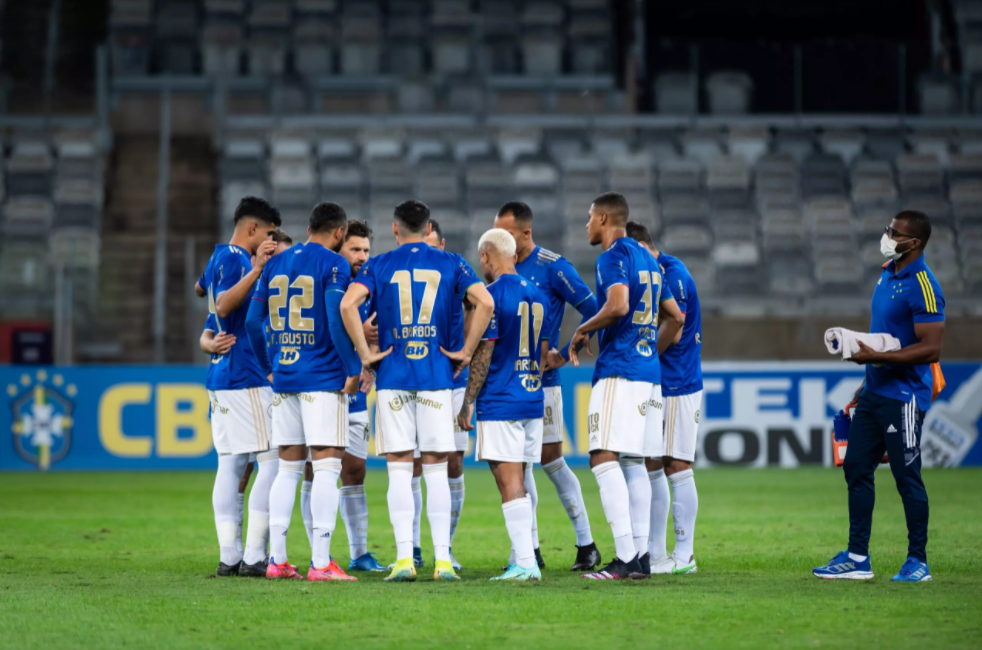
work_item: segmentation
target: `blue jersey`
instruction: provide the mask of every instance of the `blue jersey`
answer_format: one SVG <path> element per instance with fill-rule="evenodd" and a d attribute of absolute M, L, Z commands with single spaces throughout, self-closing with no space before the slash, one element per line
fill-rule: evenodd
<path fill-rule="evenodd" d="M 269 313 L 268 324 L 272 332 L 272 340 L 279 353 L 271 357 L 274 379 L 274 391 L 282 393 L 337 391 L 343 389 L 347 378 L 342 361 L 332 342 L 328 326 L 325 295 L 329 292 L 345 293 L 351 278 L 350 266 L 342 256 L 315 242 L 295 246 L 267 262 L 255 292 L 254 299 L 268 302 Z"/>
<path fill-rule="evenodd" d="M 215 371 L 215 367 L 220 359 L 219 355 L 212 354 L 210 357 L 210 361 L 206 376 L 206 387 L 210 387 L 214 380 L 213 377 Z M 206 320 L 206 321 L 203 331 L 211 331 L 217 335 L 218 329 L 216 314 L 210 313 Z"/>
<path fill-rule="evenodd" d="M 215 315 L 216 332 L 228 332 L 234 335 L 238 342 L 227 353 L 212 359 L 212 367 L 208 377 L 206 387 L 212 390 L 232 390 L 264 386 L 268 386 L 268 380 L 264 375 L 248 341 L 245 324 L 251 297 L 255 289 L 250 289 L 250 293 L 239 307 L 224 318 L 217 315 L 215 306 L 218 296 L 235 286 L 252 269 L 251 256 L 245 249 L 229 244 L 221 244 L 216 246 L 204 274 L 210 312 Z"/>
<path fill-rule="evenodd" d="M 945 321 L 945 300 L 939 283 L 921 256 L 903 268 L 899 273 L 895 273 L 895 262 L 886 264 L 872 295 L 870 333 L 887 333 L 899 339 L 902 348 L 919 342 L 914 329 L 915 324 Z M 909 402 L 916 399 L 919 410 L 927 411 L 931 406 L 933 390 L 933 377 L 930 364 L 885 366 L 877 367 L 867 363 L 866 370 L 865 389 L 883 397 Z"/>
<path fill-rule="evenodd" d="M 476 401 L 476 412 L 478 421 L 503 420 L 512 421 L 544 417 L 544 396 L 539 369 L 540 349 L 539 340 L 544 323 L 548 321 L 543 296 L 530 282 L 516 274 L 505 274 L 487 287 L 495 303 L 493 316 L 483 338 L 496 341 L 492 354 L 488 375 Z"/>
<path fill-rule="evenodd" d="M 367 412 L 367 394 L 359 391 L 349 397 L 349 413 Z M 366 300 L 359 309 L 360 316 L 363 323 L 367 321 L 373 311 L 373 305 L 371 300 Z"/>
<path fill-rule="evenodd" d="M 659 302 L 673 298 L 670 287 L 663 285 L 661 272 L 656 259 L 631 238 L 623 237 L 614 241 L 611 246 L 597 258 L 596 280 L 598 307 L 602 310 L 607 300 L 607 292 L 618 283 L 629 288 L 629 310 L 618 322 L 602 331 L 599 336 L 599 352 L 593 376 L 594 383 L 603 378 L 615 376 L 634 381 L 642 381 L 661 384 L 660 364 L 656 348 Z"/>
<path fill-rule="evenodd" d="M 661 356 L 661 380 L 663 396 L 675 396 L 691 394 L 703 389 L 701 369 L 701 315 L 699 299 L 695 283 L 686 266 L 677 258 L 662 252 L 658 259 L 663 275 L 663 284 L 670 289 L 685 319 L 679 342 L 667 348 Z"/>
<path fill-rule="evenodd" d="M 380 362 L 377 383 L 377 389 L 422 390 L 451 389 L 454 385 L 452 364 L 439 348 L 451 350 L 457 340 L 454 333 L 454 306 L 472 285 L 479 282 L 470 266 L 460 255 L 441 251 L 420 242 L 403 244 L 394 250 L 374 257 L 364 264 L 354 281 L 364 285 L 373 297 L 376 306 L 380 349 L 384 351 L 392 347 L 393 351 Z"/>
<path fill-rule="evenodd" d="M 536 246 L 528 257 L 515 266 L 518 273 L 535 284 L 544 299 L 547 318 L 542 330 L 542 338 L 549 340 L 552 347 L 558 347 L 560 343 L 560 331 L 567 302 L 577 308 L 592 296 L 590 289 L 583 281 L 572 265 L 564 258 L 555 253 Z M 561 386 L 559 370 L 555 369 L 543 374 L 543 387 Z"/>
<path fill-rule="evenodd" d="M 460 296 L 460 300 L 456 300 L 453 306 L 454 310 L 453 321 L 453 347 L 449 350 L 456 351 L 462 349 L 465 341 L 463 296 Z M 469 368 L 465 368 L 454 381 L 453 389 L 466 388 L 469 376 Z"/>

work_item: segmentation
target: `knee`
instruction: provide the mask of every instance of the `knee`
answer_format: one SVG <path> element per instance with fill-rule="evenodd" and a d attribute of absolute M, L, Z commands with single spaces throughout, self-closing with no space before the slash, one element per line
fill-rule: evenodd
<path fill-rule="evenodd" d="M 341 482 L 342 486 L 355 486 L 364 484 L 364 481 L 367 473 L 365 465 L 359 466 L 347 466 L 342 468 L 341 477 Z"/>
<path fill-rule="evenodd" d="M 658 471 L 666 468 L 665 467 L 662 460 L 654 458 L 646 458 L 645 461 L 646 470 L 650 472 Z"/>
<path fill-rule="evenodd" d="M 664 468 L 666 476 L 671 476 L 679 472 L 689 470 L 693 467 L 691 463 L 682 460 L 671 458 L 664 463 Z"/>
<path fill-rule="evenodd" d="M 459 478 L 463 473 L 463 452 L 454 452 L 449 455 L 448 460 L 448 478 Z"/>
<path fill-rule="evenodd" d="M 544 465 L 548 464 L 563 457 L 561 443 L 551 443 L 542 445 L 541 460 L 541 464 Z"/>

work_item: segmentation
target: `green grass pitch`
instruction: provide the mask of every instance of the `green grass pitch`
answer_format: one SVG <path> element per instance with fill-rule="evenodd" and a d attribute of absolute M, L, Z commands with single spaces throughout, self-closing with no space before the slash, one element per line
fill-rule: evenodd
<path fill-rule="evenodd" d="M 539 531 L 547 567 L 541 584 L 489 584 L 510 549 L 491 472 L 478 467 L 467 470 L 467 498 L 453 551 L 464 567 L 460 584 L 432 583 L 432 558 L 424 516 L 423 544 L 427 565 L 416 584 L 383 584 L 381 575 L 361 576 L 358 583 L 315 584 L 212 577 L 217 561 L 209 473 L 0 475 L 0 648 L 317 648 L 438 647 L 736 648 L 803 647 L 868 648 L 982 647 L 982 470 L 926 471 L 931 504 L 929 559 L 935 582 L 911 585 L 888 582 L 905 558 L 906 538 L 902 508 L 888 471 L 877 473 L 880 488 L 871 546 L 875 580 L 826 582 L 813 578 L 809 570 L 845 547 L 847 532 L 846 489 L 839 469 L 697 471 L 701 508 L 695 536 L 699 574 L 607 583 L 585 582 L 567 570 L 573 559 L 573 532 L 548 479 L 537 470 Z M 369 472 L 370 544 L 383 564 L 393 560 L 394 544 L 385 504 L 386 474 Z M 594 533 L 605 558 L 612 553 L 611 532 L 603 517 L 596 483 L 589 471 L 579 471 Z M 311 558 L 298 512 L 290 536 L 290 560 L 304 568 Z M 332 551 L 344 567 L 349 559 L 346 535 L 340 519 Z"/>

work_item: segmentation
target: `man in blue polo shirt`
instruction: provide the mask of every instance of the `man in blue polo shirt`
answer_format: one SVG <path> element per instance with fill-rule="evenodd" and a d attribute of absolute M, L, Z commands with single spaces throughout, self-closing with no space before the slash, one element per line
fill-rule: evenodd
<path fill-rule="evenodd" d="M 903 502 L 908 530 L 908 558 L 893 581 L 918 582 L 931 580 L 926 558 L 928 519 L 928 500 L 921 474 L 920 440 L 922 422 L 933 398 L 933 372 L 930 365 L 939 361 L 944 335 L 944 298 L 940 285 L 922 257 L 931 234 L 931 221 L 924 213 L 904 210 L 895 216 L 881 240 L 881 251 L 888 260 L 872 295 L 870 333 L 887 333 L 899 339 L 902 349 L 890 352 L 877 352 L 860 343 L 860 352 L 850 359 L 866 366 L 865 384 L 858 392 L 850 430 L 844 470 L 849 492 L 850 536 L 848 550 L 838 554 L 825 566 L 816 568 L 813 572 L 817 577 L 829 579 L 869 579 L 873 577 L 868 548 L 875 496 L 874 473 L 885 451 L 889 456 L 890 466 Z"/>

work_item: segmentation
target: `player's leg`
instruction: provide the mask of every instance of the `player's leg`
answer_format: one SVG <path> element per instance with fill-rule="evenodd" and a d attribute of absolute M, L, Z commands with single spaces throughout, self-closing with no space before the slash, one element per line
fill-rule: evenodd
<path fill-rule="evenodd" d="M 311 493 L 311 510 L 313 522 L 313 544 L 311 565 L 306 579 L 318 581 L 353 581 L 357 579 L 347 575 L 331 557 L 331 543 L 337 523 L 340 497 L 338 485 L 348 432 L 348 396 L 339 391 L 319 391 L 301 394 L 301 407 L 306 441 L 310 448 L 314 475 Z"/>
<path fill-rule="evenodd" d="M 309 545 L 313 548 L 313 521 L 310 503 L 311 493 L 314 475 L 311 455 L 308 447 L 307 459 L 304 468 L 303 480 L 300 491 L 300 506 L 302 518 L 308 539 Z"/>
<path fill-rule="evenodd" d="M 248 456 L 240 458 L 233 454 L 226 433 L 229 410 L 221 391 L 208 391 L 211 403 L 213 444 L 218 454 L 218 464 L 213 491 L 213 510 L 220 551 L 220 561 L 217 571 L 218 576 L 237 575 L 241 560 L 241 551 L 236 544 L 239 522 L 237 501 L 238 487 L 248 461 Z"/>
<path fill-rule="evenodd" d="M 694 554 L 694 532 L 698 509 L 698 496 L 692 466 L 695 455 L 699 417 L 702 400 L 702 391 L 666 399 L 666 405 L 671 404 L 671 410 L 666 409 L 665 446 L 663 461 L 667 478 L 671 485 L 672 501 L 672 514 L 676 544 L 672 556 L 674 573 L 691 573 L 697 570 Z"/>
<path fill-rule="evenodd" d="M 367 496 L 365 490 L 366 464 L 369 434 L 369 420 L 367 411 L 349 414 L 347 446 L 342 461 L 340 499 L 340 510 L 347 531 L 349 543 L 349 570 L 372 571 L 384 571 L 384 567 L 379 564 L 372 554 L 368 552 L 367 540 L 368 534 L 368 511 Z"/>
<path fill-rule="evenodd" d="M 628 490 L 633 543 L 641 568 L 640 574 L 644 577 L 650 577 L 650 557 L 648 553 L 648 539 L 650 524 L 651 496 L 651 488 L 644 462 L 644 458 L 620 454 L 619 462 Z"/>
<path fill-rule="evenodd" d="M 454 435 L 455 451 L 451 452 L 448 458 L 448 482 L 451 494 L 451 510 L 450 537 L 452 545 L 465 500 L 465 490 L 463 470 L 463 457 L 468 450 L 469 440 L 468 432 L 460 428 L 454 417 Z M 466 388 L 453 389 L 453 413 L 458 413 L 463 404 Z M 451 547 L 450 560 L 456 571 L 462 568 L 453 555 Z"/>
<path fill-rule="evenodd" d="M 907 403 L 884 399 L 884 405 L 879 409 L 881 426 L 887 421 L 885 441 L 891 469 L 904 506 L 908 535 L 908 549 L 906 562 L 891 581 L 910 582 L 930 581 L 932 577 L 927 564 L 926 552 L 929 512 L 928 496 L 921 476 L 921 463 L 920 444 L 924 414 L 913 400 Z"/>
<path fill-rule="evenodd" d="M 876 396 L 864 391 L 860 396 L 858 405 L 853 411 L 849 433 L 848 448 L 843 466 L 844 474 L 847 485 L 850 523 L 848 550 L 840 552 L 825 565 L 814 569 L 812 575 L 825 579 L 869 579 L 873 577 L 868 548 L 875 498 L 874 473 L 882 458 L 885 448 L 883 435 L 876 413 Z"/>
<path fill-rule="evenodd" d="M 413 526 L 414 510 L 413 487 L 413 458 L 416 445 L 415 435 L 416 417 L 413 401 L 406 391 L 378 389 L 376 405 L 376 454 L 386 456 L 389 484 L 387 494 L 388 509 L 396 543 L 396 562 L 391 566 L 392 572 L 385 580 L 394 582 L 415 581 L 416 573 L 413 561 Z"/>
<path fill-rule="evenodd" d="M 576 537 L 577 556 L 571 571 L 585 571 L 593 569 L 601 563 L 601 557 L 593 538 L 579 480 L 566 463 L 562 450 L 565 435 L 562 394 L 562 386 L 544 388 L 545 403 L 544 408 L 543 441 L 541 459 L 542 468 L 553 484 L 572 524 Z"/>
<path fill-rule="evenodd" d="M 269 499 L 272 486 L 278 472 L 279 459 L 278 450 L 274 449 L 257 453 L 257 471 L 249 497 L 248 508 L 249 512 L 248 531 L 243 565 L 240 574 L 261 577 L 265 575 L 268 560 L 267 553 L 269 537 Z"/>
<path fill-rule="evenodd" d="M 418 568 L 423 567 L 425 563 L 422 556 L 420 528 L 423 508 L 422 481 L 422 461 L 421 454 L 418 447 L 413 452 L 412 484 L 414 511 L 413 522 L 413 557 L 414 565 Z"/>
<path fill-rule="evenodd" d="M 617 377 L 608 377 L 597 382 L 593 388 L 589 405 L 590 465 L 599 485 L 602 504 L 613 534 L 617 556 L 601 571 L 583 575 L 592 579 L 625 579 L 640 574 L 641 568 L 634 543 L 628 486 L 619 463 L 619 455 L 643 456 L 646 406 L 651 394 L 651 383 L 635 382 Z"/>
<path fill-rule="evenodd" d="M 533 471 L 533 466 L 542 457 L 543 419 L 538 418 L 524 421 L 521 423 L 525 433 L 524 448 L 525 459 L 524 476 L 525 486 L 531 500 L 532 512 L 532 537 L 534 553 L 537 565 L 540 570 L 545 568 L 545 563 L 541 554 L 537 526 L 537 510 L 538 498 Z"/>
<path fill-rule="evenodd" d="M 239 553 L 243 553 L 243 539 L 242 534 L 243 530 L 245 507 L 245 493 L 247 489 L 249 481 L 253 472 L 253 466 L 256 459 L 254 454 L 250 454 L 248 460 L 245 471 L 239 484 L 237 502 L 237 515 L 238 519 L 237 524 L 236 548 Z"/>
<path fill-rule="evenodd" d="M 416 435 L 422 457 L 423 475 L 427 490 L 426 508 L 434 549 L 435 567 L 434 580 L 458 580 L 450 559 L 450 538 L 451 498 L 447 471 L 449 454 L 456 450 L 453 427 L 453 406 L 452 389 L 416 391 Z"/>
<path fill-rule="evenodd" d="M 299 394 L 277 394 L 273 402 L 273 443 L 279 448 L 279 459 L 278 470 L 270 491 L 269 500 L 270 556 L 266 577 L 275 578 L 303 579 L 288 562 L 286 541 L 296 499 L 297 485 L 302 479 L 308 451 L 305 441 Z"/>

